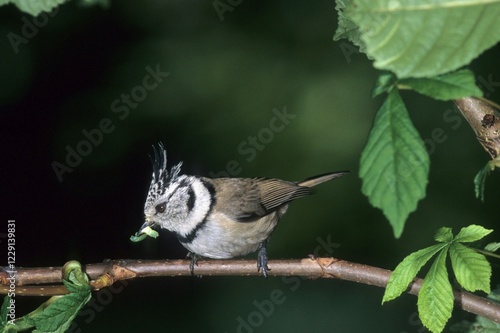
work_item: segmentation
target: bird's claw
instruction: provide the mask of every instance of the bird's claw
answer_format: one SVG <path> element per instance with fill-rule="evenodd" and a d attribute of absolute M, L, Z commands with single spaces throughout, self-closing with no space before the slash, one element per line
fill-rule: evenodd
<path fill-rule="evenodd" d="M 263 277 L 267 278 L 267 274 L 268 270 L 272 270 L 267 266 L 268 260 L 266 245 L 266 242 L 263 242 L 260 247 L 259 249 L 257 261 L 257 268 L 258 272 L 260 272 L 262 268 L 262 273 Z"/>
<path fill-rule="evenodd" d="M 190 262 L 189 267 L 192 277 L 194 274 L 194 269 L 195 265 L 198 266 L 198 261 L 199 257 L 197 254 L 189 252 L 186 257 L 186 258 L 190 258 Z"/>

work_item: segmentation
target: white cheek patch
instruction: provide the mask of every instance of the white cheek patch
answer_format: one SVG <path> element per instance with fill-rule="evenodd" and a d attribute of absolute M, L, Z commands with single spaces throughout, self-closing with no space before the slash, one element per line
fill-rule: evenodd
<path fill-rule="evenodd" d="M 194 180 L 191 184 L 192 189 L 194 194 L 193 193 L 194 204 L 193 208 L 189 213 L 186 220 L 182 225 L 181 232 L 180 232 L 183 236 L 191 232 L 196 226 L 204 221 L 210 209 L 212 199 L 209 190 L 204 186 L 202 182 L 198 180 Z"/>

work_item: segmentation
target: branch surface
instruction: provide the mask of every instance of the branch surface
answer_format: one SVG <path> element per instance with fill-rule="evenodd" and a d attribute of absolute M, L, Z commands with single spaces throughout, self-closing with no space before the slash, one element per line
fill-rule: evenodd
<path fill-rule="evenodd" d="M 500 113 L 496 109 L 498 106 L 488 100 L 471 97 L 466 97 L 454 101 L 455 104 L 467 121 L 475 133 L 478 141 L 490 155 L 492 159 L 496 159 L 500 154 Z"/>
<path fill-rule="evenodd" d="M 329 278 L 349 281 L 381 287 L 385 287 L 392 272 L 388 270 L 333 258 L 308 258 L 304 259 L 278 260 L 269 260 L 268 276 L 301 276 L 313 279 L 322 278 Z M 115 281 L 138 278 L 168 276 L 172 277 L 181 276 L 191 276 L 188 260 L 110 260 L 102 263 L 88 264 L 83 268 L 92 280 L 90 283 L 94 291 L 112 285 Z M 36 296 L 45 296 L 63 294 L 68 292 L 62 284 L 61 267 L 50 267 L 24 268 L 18 267 L 15 277 L 16 284 L 15 295 Z M 260 276 L 256 269 L 255 260 L 200 260 L 194 270 L 194 275 L 205 276 Z M 500 323 L 500 305 L 490 300 L 465 291 L 454 290 L 455 306 L 469 312 Z M 7 294 L 10 287 L 8 268 L 3 268 L 0 272 L 0 294 Z M 417 296 L 422 284 L 422 279 L 416 278 L 406 291 L 410 294 Z"/>

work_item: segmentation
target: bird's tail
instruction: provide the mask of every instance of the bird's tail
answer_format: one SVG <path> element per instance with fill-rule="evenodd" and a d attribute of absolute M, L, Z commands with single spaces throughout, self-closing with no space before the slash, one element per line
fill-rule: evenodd
<path fill-rule="evenodd" d="M 334 172 L 316 176 L 311 177 L 297 183 L 297 185 L 307 187 L 313 187 L 324 182 L 346 175 L 350 173 L 349 171 L 343 171 L 339 172 Z"/>

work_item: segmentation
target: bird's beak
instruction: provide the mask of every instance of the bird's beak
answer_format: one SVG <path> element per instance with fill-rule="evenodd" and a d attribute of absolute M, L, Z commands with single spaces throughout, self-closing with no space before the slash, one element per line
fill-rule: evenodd
<path fill-rule="evenodd" d="M 158 233 L 157 231 L 153 230 L 149 224 L 149 221 L 146 221 L 141 227 L 139 231 L 134 234 L 136 235 L 131 236 L 130 239 L 131 241 L 136 242 L 142 241 L 144 239 L 148 236 L 155 238 L 157 238 L 159 234 Z"/>
<path fill-rule="evenodd" d="M 142 226 L 141 226 L 139 230 L 139 234 L 144 233 L 143 230 L 147 228 L 148 226 L 149 228 L 149 222 L 147 221 L 145 222 L 144 222 Z"/>

